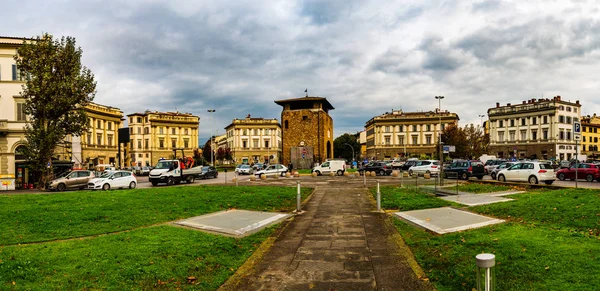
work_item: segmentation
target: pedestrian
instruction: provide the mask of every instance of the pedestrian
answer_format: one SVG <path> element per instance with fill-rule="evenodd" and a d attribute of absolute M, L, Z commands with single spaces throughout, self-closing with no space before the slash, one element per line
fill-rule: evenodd
<path fill-rule="evenodd" d="M 293 168 L 293 164 L 291 161 L 288 166 L 288 169 L 290 173 L 292 172 Z"/>

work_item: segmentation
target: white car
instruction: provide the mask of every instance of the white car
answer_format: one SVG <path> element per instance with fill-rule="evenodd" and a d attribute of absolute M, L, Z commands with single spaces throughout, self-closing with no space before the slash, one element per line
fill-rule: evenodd
<path fill-rule="evenodd" d="M 416 175 L 428 173 L 434 176 L 439 175 L 440 165 L 439 161 L 435 160 L 419 160 L 416 165 L 412 166 L 408 169 L 409 175 L 418 174 Z"/>
<path fill-rule="evenodd" d="M 100 189 L 105 190 L 123 188 L 135 189 L 137 185 L 137 181 L 135 175 L 130 171 L 122 171 L 110 171 L 106 172 L 98 178 L 91 179 L 88 183 L 87 189 L 98 190 Z"/>
<path fill-rule="evenodd" d="M 242 164 L 237 167 L 235 171 L 237 175 L 249 175 L 253 173 L 253 170 L 251 166 L 247 164 Z"/>
<path fill-rule="evenodd" d="M 274 175 L 284 176 L 287 171 L 288 170 L 286 166 L 279 164 L 271 164 L 273 165 L 269 165 L 266 169 L 257 171 L 254 174 L 259 178 L 261 174 L 265 174 L 267 176 L 276 176 Z"/>
<path fill-rule="evenodd" d="M 521 162 L 499 172 L 498 171 L 497 177 L 498 181 L 504 182 L 509 181 L 527 181 L 531 184 L 538 184 L 539 182 L 543 182 L 548 185 L 550 185 L 556 180 L 554 168 L 550 164 L 537 162 Z"/>

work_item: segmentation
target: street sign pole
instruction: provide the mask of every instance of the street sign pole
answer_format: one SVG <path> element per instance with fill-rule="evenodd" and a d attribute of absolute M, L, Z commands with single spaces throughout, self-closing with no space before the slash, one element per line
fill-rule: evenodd
<path fill-rule="evenodd" d="M 578 181 L 577 183 L 578 177 L 578 141 L 581 135 L 581 124 L 578 122 L 574 122 L 573 127 L 573 137 L 575 140 L 575 160 L 576 158 L 575 167 L 575 188 L 578 188 Z"/>

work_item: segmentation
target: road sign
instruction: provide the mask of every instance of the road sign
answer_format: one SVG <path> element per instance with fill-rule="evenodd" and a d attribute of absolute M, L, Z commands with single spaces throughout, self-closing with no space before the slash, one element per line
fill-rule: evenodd
<path fill-rule="evenodd" d="M 574 122 L 573 125 L 573 129 L 574 135 L 580 135 L 581 133 L 581 126 L 580 122 Z"/>
<path fill-rule="evenodd" d="M 579 134 L 575 134 L 574 136 L 574 140 L 578 141 L 581 140 L 581 135 Z"/>

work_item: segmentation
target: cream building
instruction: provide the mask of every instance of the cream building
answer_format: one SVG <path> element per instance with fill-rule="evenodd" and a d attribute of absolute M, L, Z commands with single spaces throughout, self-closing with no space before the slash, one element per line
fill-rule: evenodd
<path fill-rule="evenodd" d="M 281 126 L 277 119 L 252 118 L 249 114 L 245 119 L 234 119 L 231 124 L 226 127 L 227 145 L 231 150 L 233 159 L 236 164 L 245 163 L 262 163 L 267 162 L 272 164 L 281 162 L 282 147 Z"/>
<path fill-rule="evenodd" d="M 80 137 L 75 136 L 71 137 L 72 141 L 72 160 L 74 168 L 84 168 L 93 169 L 99 165 L 107 165 L 118 166 L 118 129 L 123 127 L 124 115 L 120 109 L 91 102 L 85 107 L 89 122 L 87 132 Z"/>
<path fill-rule="evenodd" d="M 401 110 L 392 110 L 392 112 L 387 112 L 379 116 L 374 117 L 368 121 L 365 126 L 366 134 L 366 159 L 385 160 L 397 157 L 428 155 L 431 157 L 436 157 L 439 150 L 439 135 L 445 127 L 451 124 L 458 125 L 459 118 L 457 114 L 446 111 L 439 113 L 437 111 L 417 112 L 404 112 Z"/>
<path fill-rule="evenodd" d="M 130 166 L 153 166 L 162 158 L 169 158 L 173 157 L 173 149 L 183 149 L 185 156 L 193 156 L 193 150 L 198 148 L 198 130 L 200 118 L 189 113 L 169 112 L 147 111 L 143 113 L 136 113 L 127 115 L 130 133 L 130 144 L 129 148 L 130 162 Z M 181 150 L 177 150 L 177 157 L 180 158 L 181 154 Z"/>
<path fill-rule="evenodd" d="M 26 117 L 22 109 L 25 100 L 20 95 L 24 81 L 20 80 L 17 67 L 13 58 L 16 54 L 17 48 L 22 44 L 25 39 L 21 38 L 0 37 L 0 190 L 13 190 L 23 184 L 34 183 L 23 156 L 20 152 L 21 147 L 25 142 L 25 136 L 24 129 L 26 121 Z"/>
<path fill-rule="evenodd" d="M 495 108 L 488 109 L 490 137 L 489 153 L 500 158 L 509 158 L 513 156 L 517 158 L 548 159 L 568 160 L 575 157 L 575 142 L 573 134 L 573 123 L 580 120 L 580 101 L 571 102 L 562 100 L 561 96 L 557 96 L 550 99 L 532 99 L 524 101 L 520 104 L 501 106 L 497 102 Z"/>

